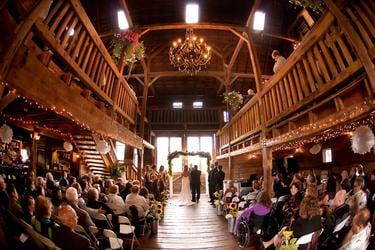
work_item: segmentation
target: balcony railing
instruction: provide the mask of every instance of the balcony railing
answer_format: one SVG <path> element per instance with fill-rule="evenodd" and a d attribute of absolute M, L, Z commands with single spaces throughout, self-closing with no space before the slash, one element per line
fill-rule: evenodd
<path fill-rule="evenodd" d="M 231 121 L 218 131 L 219 148 L 222 154 L 228 152 L 228 145 L 259 135 L 262 128 L 269 128 L 306 109 L 314 102 L 345 87 L 346 80 L 362 69 L 363 65 L 350 41 L 350 38 L 346 36 L 338 22 L 331 13 L 327 11 L 294 52 L 290 55 L 285 63 L 278 72 L 273 75 L 268 83 L 235 115 Z M 375 30 L 374 19 L 375 13 L 374 4 L 369 0 L 362 1 L 351 1 L 342 11 L 352 23 L 365 46 L 371 59 L 375 58 Z"/>

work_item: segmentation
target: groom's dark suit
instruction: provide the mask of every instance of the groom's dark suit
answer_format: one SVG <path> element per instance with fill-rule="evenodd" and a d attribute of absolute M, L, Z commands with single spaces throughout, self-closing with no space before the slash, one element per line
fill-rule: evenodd
<path fill-rule="evenodd" d="M 200 198 L 200 179 L 201 171 L 197 169 L 197 166 L 194 166 L 194 169 L 191 171 L 190 176 L 191 185 L 192 193 L 192 201 L 195 202 L 195 201 L 198 202 Z"/>

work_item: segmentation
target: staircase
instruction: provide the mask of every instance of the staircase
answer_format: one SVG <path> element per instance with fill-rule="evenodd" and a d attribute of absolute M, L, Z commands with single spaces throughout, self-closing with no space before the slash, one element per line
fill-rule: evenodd
<path fill-rule="evenodd" d="M 106 155 L 100 154 L 96 149 L 96 143 L 94 138 L 92 134 L 73 134 L 73 138 L 75 146 L 82 155 L 83 159 L 87 166 L 94 175 L 99 175 L 103 177 L 107 177 L 110 176 L 109 168 L 110 170 L 110 164 L 108 160 Z"/>

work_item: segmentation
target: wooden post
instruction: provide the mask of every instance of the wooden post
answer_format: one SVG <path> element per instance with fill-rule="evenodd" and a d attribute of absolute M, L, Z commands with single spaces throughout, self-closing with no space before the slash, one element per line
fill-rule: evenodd
<path fill-rule="evenodd" d="M 268 147 L 263 147 L 262 152 L 262 160 L 263 174 L 264 190 L 270 194 L 272 193 L 272 149 Z"/>
<path fill-rule="evenodd" d="M 324 0 L 325 3 L 328 9 L 335 17 L 342 30 L 350 43 L 354 47 L 354 52 L 358 55 L 359 59 L 362 63 L 368 75 L 373 93 L 375 92 L 375 72 L 374 65 L 370 57 L 364 44 L 358 35 L 350 21 L 344 14 L 337 5 L 331 0 Z"/>

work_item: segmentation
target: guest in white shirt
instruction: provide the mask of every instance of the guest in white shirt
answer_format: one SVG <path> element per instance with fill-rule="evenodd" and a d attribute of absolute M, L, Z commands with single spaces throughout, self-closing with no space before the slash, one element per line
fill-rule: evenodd
<path fill-rule="evenodd" d="M 351 210 L 358 211 L 358 210 L 366 207 L 367 205 L 367 196 L 365 192 L 363 191 L 364 185 L 364 179 L 361 177 L 357 177 L 354 182 L 353 187 L 353 195 L 349 198 L 347 203 L 348 203 L 351 209 Z"/>
<path fill-rule="evenodd" d="M 275 61 L 275 63 L 273 69 L 274 73 L 276 73 L 281 67 L 285 62 L 287 60 L 282 56 L 281 56 L 280 52 L 278 50 L 274 50 L 272 53 L 272 57 Z"/>
<path fill-rule="evenodd" d="M 110 207 L 113 212 L 118 215 L 121 214 L 123 214 L 125 211 L 125 204 L 122 198 L 118 195 L 119 191 L 119 187 L 116 185 L 111 185 L 109 188 L 109 194 L 107 195 L 108 201 L 106 204 Z"/>
<path fill-rule="evenodd" d="M 125 211 L 129 214 L 131 214 L 129 208 L 133 205 L 135 205 L 138 211 L 138 216 L 140 217 L 144 217 L 149 208 L 149 206 L 145 198 L 139 195 L 139 188 L 137 185 L 133 185 L 131 189 L 131 193 L 127 195 L 125 202 Z"/>
<path fill-rule="evenodd" d="M 366 208 L 362 208 L 364 209 L 359 210 L 355 216 L 354 216 L 351 229 L 348 233 L 344 239 L 341 248 L 340 246 L 340 250 L 360 250 L 365 249 L 368 247 L 370 235 L 371 233 L 371 225 L 369 222 L 370 217 L 370 213 L 368 209 Z"/>

